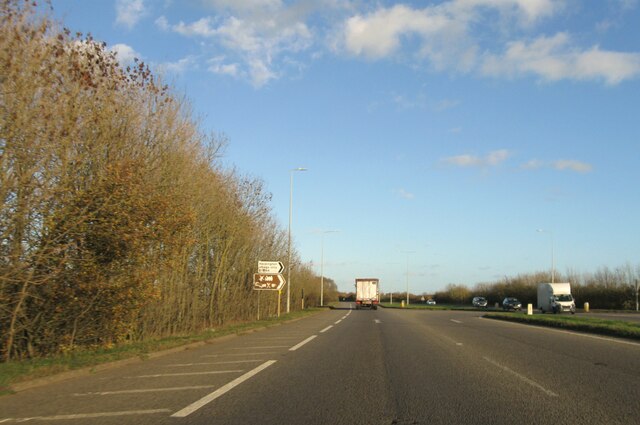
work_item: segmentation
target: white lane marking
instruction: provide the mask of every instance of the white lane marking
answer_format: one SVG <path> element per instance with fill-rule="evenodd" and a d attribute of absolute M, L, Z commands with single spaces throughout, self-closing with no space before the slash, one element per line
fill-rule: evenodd
<path fill-rule="evenodd" d="M 177 373 L 161 374 L 143 375 L 124 377 L 125 379 L 148 378 L 170 377 L 173 376 L 190 376 L 197 375 L 214 374 L 237 373 L 244 372 L 244 370 L 227 370 L 225 371 L 213 371 L 197 372 Z"/>
<path fill-rule="evenodd" d="M 547 327 L 539 326 L 534 326 L 523 323 L 514 322 L 502 320 L 490 319 L 488 320 L 494 320 L 497 322 L 519 326 L 527 326 L 531 329 L 561 333 L 568 334 L 576 336 L 589 338 L 622 344 L 636 346 L 640 347 L 640 343 L 607 337 L 574 332 L 572 331 L 557 329 Z M 487 320 L 482 317 L 477 317 L 480 319 Z"/>
<path fill-rule="evenodd" d="M 483 356 L 483 359 L 507 372 L 509 372 L 528 384 L 540 390 L 546 394 L 552 397 L 559 397 L 559 395 L 552 391 L 545 388 L 536 382 L 530 379 L 525 376 L 518 373 L 509 368 L 494 361 L 489 358 Z"/>
<path fill-rule="evenodd" d="M 258 353 L 230 353 L 218 354 L 204 355 L 200 357 L 204 357 L 203 358 L 229 356 L 244 356 L 261 355 L 274 354 L 274 352 L 260 352 Z"/>
<path fill-rule="evenodd" d="M 462 322 L 458 320 L 452 319 L 449 320 L 451 321 L 458 324 L 462 324 Z"/>
<path fill-rule="evenodd" d="M 203 385 L 201 386 L 196 386 L 174 387 L 157 388 L 145 389 L 127 390 L 111 391 L 95 392 L 81 393 L 74 393 L 73 396 L 88 396 L 101 395 L 99 396 L 108 395 L 131 394 L 154 392 L 177 391 L 188 390 L 192 390 L 212 388 L 216 386 L 212 385 Z"/>
<path fill-rule="evenodd" d="M 255 349 L 267 349 L 282 348 L 286 348 L 289 346 L 255 346 L 251 347 L 230 348 L 234 350 Z"/>
<path fill-rule="evenodd" d="M 294 351 L 301 347 L 312 340 L 317 337 L 317 335 L 313 335 L 303 341 L 290 348 L 289 347 L 289 351 Z"/>
<path fill-rule="evenodd" d="M 254 359 L 252 360 L 240 360 L 232 361 L 210 362 L 189 363 L 181 364 L 174 364 L 166 365 L 163 367 L 187 367 L 191 366 L 212 365 L 230 364 L 249 363 L 254 363 L 264 361 L 263 359 Z"/>
<path fill-rule="evenodd" d="M 154 414 L 171 412 L 169 409 L 155 409 L 151 410 L 126 411 L 112 412 L 89 413 L 83 414 L 73 414 L 49 416 L 41 416 L 22 418 L 8 418 L 0 420 L 0 423 L 35 421 L 53 421 L 58 420 L 81 419 L 105 417 L 110 417 L 132 415 Z"/>
<path fill-rule="evenodd" d="M 374 319 L 374 322 L 377 323 L 377 324 L 382 323 L 379 319 Z"/>
<path fill-rule="evenodd" d="M 285 337 L 269 337 L 259 338 L 255 338 L 255 340 L 265 341 L 282 340 L 286 340 L 295 339 L 299 337 L 300 336 L 287 336 Z"/>
<path fill-rule="evenodd" d="M 456 345 L 459 346 L 463 346 L 463 343 L 457 342 L 456 341 Z"/>
<path fill-rule="evenodd" d="M 341 320 L 345 320 L 347 317 L 347 315 L 346 315 L 342 317 Z"/>
<path fill-rule="evenodd" d="M 199 409 L 232 389 L 243 382 L 247 380 L 273 364 L 276 363 L 276 360 L 270 360 L 239 377 L 215 391 L 188 406 L 173 414 L 172 417 L 185 417 Z"/>
<path fill-rule="evenodd" d="M 319 332 L 322 333 L 323 333 L 327 331 L 333 327 L 333 325 L 330 325 L 328 326 Z"/>
<path fill-rule="evenodd" d="M 342 320 L 341 318 L 340 320 L 339 320 L 333 323 L 337 324 L 336 325 L 340 323 Z"/>

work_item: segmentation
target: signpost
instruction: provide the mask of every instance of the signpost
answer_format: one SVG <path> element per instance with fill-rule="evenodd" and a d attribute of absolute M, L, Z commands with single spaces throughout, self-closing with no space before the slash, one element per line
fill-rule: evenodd
<path fill-rule="evenodd" d="M 286 282 L 281 273 L 284 271 L 284 266 L 282 262 L 278 261 L 258 261 L 258 273 L 253 274 L 253 290 L 273 290 L 278 291 L 277 316 L 280 317 L 280 308 L 281 290 Z"/>

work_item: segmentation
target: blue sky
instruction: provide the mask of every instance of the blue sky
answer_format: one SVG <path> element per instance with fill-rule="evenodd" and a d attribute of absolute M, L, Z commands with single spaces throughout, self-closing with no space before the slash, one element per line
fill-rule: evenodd
<path fill-rule="evenodd" d="M 307 172 L 294 172 L 293 238 L 302 259 L 320 270 L 322 230 L 340 230 L 324 234 L 324 274 L 336 280 L 341 290 L 351 290 L 356 277 L 380 277 L 384 292 L 406 290 L 407 272 L 411 293 L 435 292 L 450 283 L 470 285 L 550 268 L 552 247 L 557 271 L 593 272 L 600 266 L 614 267 L 640 263 L 640 0 L 460 0 L 411 2 L 343 0 L 94 0 L 52 0 L 54 16 L 75 32 L 89 33 L 108 44 L 124 65 L 138 56 L 191 103 L 204 131 L 224 134 L 230 140 L 222 161 L 244 174 L 262 179 L 273 194 L 273 211 L 284 230 L 288 226 L 290 169 L 305 167 Z"/>

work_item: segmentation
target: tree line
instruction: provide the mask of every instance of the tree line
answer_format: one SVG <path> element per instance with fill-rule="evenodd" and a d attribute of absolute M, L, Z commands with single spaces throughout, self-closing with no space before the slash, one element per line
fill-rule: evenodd
<path fill-rule="evenodd" d="M 594 272 L 582 273 L 571 271 L 564 273 L 555 273 L 554 282 L 567 282 L 571 283 L 572 294 L 576 300 L 576 307 L 582 307 L 585 302 L 589 303 L 590 308 L 599 309 L 621 309 L 636 310 L 636 293 L 640 276 L 640 266 L 634 267 L 627 264 L 613 269 L 605 266 L 601 267 Z M 479 296 L 487 297 L 490 305 L 501 302 L 506 297 L 516 297 L 525 305 L 530 303 L 536 306 L 537 302 L 537 284 L 543 282 L 551 282 L 550 272 L 539 272 L 518 275 L 514 277 L 505 277 L 498 281 L 478 284 L 472 287 L 462 285 L 450 284 L 444 290 L 435 293 L 434 297 L 438 302 L 456 304 L 471 304 L 472 297 Z"/>
<path fill-rule="evenodd" d="M 200 331 L 229 323 L 256 319 L 259 307 L 263 317 L 275 315 L 278 295 L 251 289 L 257 261 L 287 259 L 287 235 L 275 219 L 270 205 L 271 197 L 262 181 L 222 167 L 219 160 L 227 141 L 223 135 L 203 133 L 189 106 L 141 62 L 124 69 L 104 43 L 63 28 L 29 0 L 1 0 L 0 7 L 0 351 L 4 361 L 71 351 L 78 348 L 107 347 L 117 343 Z M 308 306 L 319 303 L 319 281 L 310 264 L 302 263 L 295 249 L 292 255 L 291 307 L 300 309 L 303 289 Z M 325 301 L 336 297 L 337 286 L 325 277 Z"/>

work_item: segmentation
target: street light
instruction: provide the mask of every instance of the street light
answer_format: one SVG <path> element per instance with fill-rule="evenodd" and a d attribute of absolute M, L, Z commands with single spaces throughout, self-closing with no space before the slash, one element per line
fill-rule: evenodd
<path fill-rule="evenodd" d="M 291 238 L 292 216 L 292 208 L 293 186 L 293 173 L 297 171 L 307 171 L 306 168 L 299 167 L 294 169 L 290 170 L 290 195 L 289 216 L 288 239 L 288 256 L 287 289 L 287 313 L 291 312 L 290 311 L 290 304 L 291 268 Z"/>
<path fill-rule="evenodd" d="M 547 233 L 550 235 L 551 241 L 551 278 L 552 282 L 551 282 L 553 285 L 555 278 L 555 271 L 554 250 L 553 233 L 554 232 L 541 229 L 537 229 L 537 232 L 542 233 Z"/>
<path fill-rule="evenodd" d="M 321 282 L 320 303 L 322 307 L 323 305 L 323 288 L 324 286 L 323 282 L 324 278 L 323 271 L 323 263 L 324 241 L 324 235 L 328 233 L 337 233 L 340 231 L 338 230 L 328 230 L 324 231 L 321 231 Z"/>
<path fill-rule="evenodd" d="M 409 254 L 415 253 L 415 251 L 403 251 L 401 252 L 407 255 L 406 268 L 406 304 L 408 307 L 409 303 Z"/>

